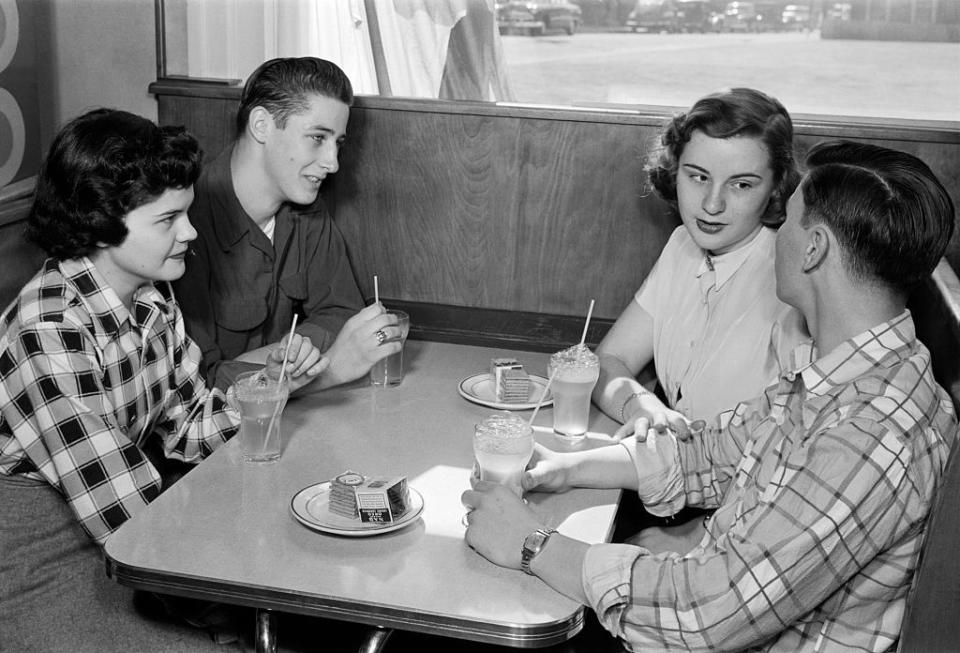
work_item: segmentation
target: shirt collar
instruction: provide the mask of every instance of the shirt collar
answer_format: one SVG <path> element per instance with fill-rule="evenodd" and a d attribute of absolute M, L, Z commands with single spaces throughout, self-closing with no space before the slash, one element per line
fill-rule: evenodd
<path fill-rule="evenodd" d="M 696 274 L 698 279 L 712 269 L 715 273 L 715 285 L 718 289 L 731 278 L 750 256 L 755 251 L 759 248 L 769 239 L 775 235 L 772 229 L 762 227 L 749 243 L 730 252 L 719 255 L 710 255 L 704 250 L 704 255 Z"/>
<path fill-rule="evenodd" d="M 207 201 L 214 203 L 223 203 L 222 207 L 210 206 L 216 217 L 211 221 L 218 240 L 225 252 L 238 243 L 254 224 L 240 203 L 233 188 L 230 163 L 233 147 L 228 147 L 206 168 L 207 181 L 210 191 L 207 195 Z"/>
<path fill-rule="evenodd" d="M 133 301 L 137 315 L 132 316 L 115 291 L 106 281 L 88 257 L 60 260 L 59 267 L 61 273 L 77 290 L 91 315 L 101 326 L 103 332 L 113 335 L 118 334 L 125 322 L 143 323 L 155 309 L 166 313 L 166 301 L 163 293 L 151 284 L 140 288 L 134 294 Z M 170 294 L 169 283 L 166 292 Z"/>
<path fill-rule="evenodd" d="M 811 393 L 822 396 L 835 387 L 846 384 L 858 377 L 862 376 L 879 365 L 887 366 L 883 359 L 893 356 L 898 360 L 908 355 L 905 351 L 916 341 L 915 327 L 909 310 L 904 310 L 899 316 L 861 333 L 842 343 L 824 356 L 817 358 L 818 353 L 812 341 L 800 345 L 791 353 L 794 372 L 800 374 L 807 390 Z"/>
<path fill-rule="evenodd" d="M 239 243 L 247 234 L 251 234 L 249 242 L 268 254 L 273 253 L 275 247 L 286 234 L 285 227 L 287 216 L 294 217 L 298 214 L 290 205 L 282 204 L 274 216 L 276 226 L 272 241 L 256 224 L 243 207 L 234 190 L 231 169 L 231 155 L 234 148 L 230 147 L 223 151 L 206 170 L 208 185 L 210 189 L 208 201 L 222 203 L 216 208 L 212 223 L 222 250 L 229 251 Z"/>

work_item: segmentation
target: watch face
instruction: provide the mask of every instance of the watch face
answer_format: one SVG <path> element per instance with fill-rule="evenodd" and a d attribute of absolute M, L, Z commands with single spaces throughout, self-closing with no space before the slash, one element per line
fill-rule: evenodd
<path fill-rule="evenodd" d="M 538 555 L 547 540 L 557 530 L 553 529 L 548 531 L 544 529 L 539 529 L 526 537 L 524 541 L 521 558 L 521 567 L 524 572 L 532 575 L 533 573 L 530 569 L 530 563 L 535 556 Z"/>
<path fill-rule="evenodd" d="M 546 541 L 554 531 L 547 531 L 539 529 L 526 537 L 523 546 L 523 553 L 525 557 L 532 557 L 538 554 Z"/>
<path fill-rule="evenodd" d="M 524 548 L 529 550 L 533 553 L 537 553 L 542 546 L 546 535 L 542 531 L 538 530 L 527 536 L 524 542 Z"/>

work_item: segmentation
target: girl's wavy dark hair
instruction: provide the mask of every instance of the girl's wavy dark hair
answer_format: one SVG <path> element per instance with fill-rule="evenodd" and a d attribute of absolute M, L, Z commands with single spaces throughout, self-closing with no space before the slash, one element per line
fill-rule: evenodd
<path fill-rule="evenodd" d="M 181 126 L 159 127 L 150 120 L 125 111 L 110 109 L 96 109 L 71 120 L 56 136 L 38 174 L 34 203 L 28 216 L 27 237 L 54 258 L 65 259 L 89 255 L 100 245 L 114 246 L 121 244 L 127 234 L 125 218 L 131 211 L 161 196 L 166 190 L 186 188 L 194 184 L 200 173 L 202 152 L 196 139 Z"/>
<path fill-rule="evenodd" d="M 700 99 L 686 112 L 675 115 L 666 125 L 660 136 L 659 142 L 650 153 L 645 167 L 649 181 L 658 195 L 678 213 L 676 182 L 681 154 L 695 130 L 713 138 L 747 137 L 759 139 L 769 152 L 774 179 L 774 188 L 762 221 L 773 226 L 781 224 L 785 218 L 786 204 L 799 182 L 800 176 L 796 164 L 793 146 L 793 125 L 789 114 L 779 101 L 757 90 L 748 88 L 733 88 L 716 92 Z"/>

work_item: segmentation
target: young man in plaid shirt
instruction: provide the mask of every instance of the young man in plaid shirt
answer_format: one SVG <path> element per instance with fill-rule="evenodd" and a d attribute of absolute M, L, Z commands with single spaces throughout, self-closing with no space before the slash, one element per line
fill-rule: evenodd
<path fill-rule="evenodd" d="M 478 481 L 462 498 L 469 511 L 466 542 L 496 564 L 523 569 L 595 610 L 601 623 L 632 650 L 888 651 L 896 646 L 929 510 L 958 429 L 951 397 L 933 380 L 929 352 L 917 339 L 906 304 L 909 288 L 929 275 L 943 254 L 953 231 L 954 209 L 948 194 L 926 165 L 911 155 L 866 144 L 835 142 L 814 147 L 806 158 L 809 170 L 788 205 L 787 219 L 777 235 L 777 295 L 803 312 L 814 341 L 795 349 L 793 368 L 759 398 L 737 406 L 726 429 L 707 429 L 703 436 L 682 441 L 638 423 L 635 436 L 611 447 L 561 454 L 539 448 L 523 481 L 526 490 L 562 491 L 570 486 L 634 488 L 646 504 L 716 508 L 701 544 L 687 554 L 659 553 L 626 544 L 586 544 L 552 531 L 531 508 L 500 486 Z"/>
<path fill-rule="evenodd" d="M 187 215 L 202 157 L 196 140 L 181 128 L 158 127 L 148 120 L 122 111 L 100 109 L 74 119 L 56 136 L 38 177 L 35 202 L 29 217 L 29 234 L 51 257 L 0 317 L 0 603 L 0 648 L 21 651 L 98 650 L 108 642 L 125 650 L 166 650 L 191 633 L 174 634 L 132 617 L 128 591 L 106 578 L 100 547 L 109 535 L 161 492 L 161 475 L 146 451 L 186 463 L 203 459 L 234 434 L 240 421 L 220 390 L 208 390 L 199 371 L 200 351 L 185 334 L 183 320 L 168 283 L 182 274 L 187 245 L 196 235 Z M 327 365 L 309 339 L 294 335 L 288 367 L 292 390 L 312 381 Z M 267 358 L 267 373 L 278 377 L 284 350 L 278 347 Z"/>

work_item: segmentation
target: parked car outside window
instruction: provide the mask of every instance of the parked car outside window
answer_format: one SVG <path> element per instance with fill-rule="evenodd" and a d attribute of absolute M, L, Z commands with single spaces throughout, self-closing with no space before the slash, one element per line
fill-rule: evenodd
<path fill-rule="evenodd" d="M 730 2 L 726 7 L 724 14 L 724 31 L 739 31 L 746 32 L 755 30 L 757 13 L 753 2 Z"/>
<path fill-rule="evenodd" d="M 784 29 L 789 30 L 802 30 L 811 28 L 811 8 L 807 5 L 803 5 L 791 4 L 784 7 L 781 19 Z"/>
<path fill-rule="evenodd" d="M 528 2 L 516 1 L 497 4 L 497 25 L 501 34 L 520 33 L 538 36 L 550 31 L 562 31 L 572 36 L 579 28 L 582 13 L 580 7 L 565 0 L 536 0 Z"/>
<path fill-rule="evenodd" d="M 784 2 L 777 0 L 763 1 L 761 0 L 754 3 L 754 9 L 755 13 L 753 19 L 752 31 L 760 32 L 775 31 L 783 31 L 782 14 L 784 7 Z"/>
<path fill-rule="evenodd" d="M 683 32 L 698 32 L 702 33 L 715 30 L 710 9 L 711 3 L 707 0 L 638 0 L 637 4 L 628 16 L 625 25 L 633 31 L 678 33 Z"/>

